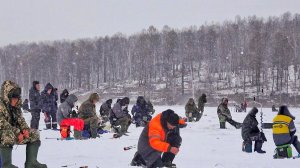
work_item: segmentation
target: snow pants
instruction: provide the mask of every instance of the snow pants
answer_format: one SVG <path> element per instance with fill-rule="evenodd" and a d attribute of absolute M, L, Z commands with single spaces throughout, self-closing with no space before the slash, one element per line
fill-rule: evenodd
<path fill-rule="evenodd" d="M 36 110 L 31 110 L 31 114 L 32 118 L 30 123 L 30 127 L 33 129 L 39 129 L 39 125 L 40 117 L 41 110 L 39 109 L 34 109 Z"/>
<path fill-rule="evenodd" d="M 57 129 L 57 123 L 56 112 L 45 112 L 45 121 L 44 119 L 46 126 L 47 129 L 51 129 L 52 126 L 52 129 Z"/>

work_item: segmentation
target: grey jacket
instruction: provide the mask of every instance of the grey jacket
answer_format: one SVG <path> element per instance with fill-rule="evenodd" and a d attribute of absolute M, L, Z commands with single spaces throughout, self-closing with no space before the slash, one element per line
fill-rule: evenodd
<path fill-rule="evenodd" d="M 58 123 L 61 123 L 62 120 L 68 118 L 70 118 L 70 115 L 72 111 L 72 107 L 73 108 L 75 103 L 78 99 L 74 94 L 70 94 L 72 95 L 69 95 L 65 101 L 61 104 L 60 105 L 58 109 L 57 115 L 57 119 Z"/>
<path fill-rule="evenodd" d="M 258 127 L 258 122 L 256 118 L 256 114 L 258 113 L 258 110 L 255 106 L 249 113 L 244 120 L 242 126 L 242 131 L 241 129 L 242 135 L 242 137 L 244 141 L 251 140 L 251 138 L 253 135 L 257 135 L 260 131 Z"/>
<path fill-rule="evenodd" d="M 120 102 L 116 103 L 115 102 L 113 109 L 112 107 L 112 111 L 117 119 L 123 118 L 124 117 L 128 115 L 122 110 L 122 108 Z"/>

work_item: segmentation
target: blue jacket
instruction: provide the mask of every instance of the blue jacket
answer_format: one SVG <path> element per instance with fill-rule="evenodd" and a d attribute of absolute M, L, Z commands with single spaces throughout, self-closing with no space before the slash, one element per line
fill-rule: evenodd
<path fill-rule="evenodd" d="M 39 91 L 35 89 L 34 85 L 30 90 L 29 92 L 30 108 L 32 110 L 38 110 L 42 109 L 40 108 L 40 104 L 38 103 L 40 103 L 41 95 Z"/>
<path fill-rule="evenodd" d="M 56 113 L 58 108 L 57 105 L 58 96 L 56 91 L 55 91 L 53 86 L 49 83 L 44 87 L 46 88 L 42 91 L 41 96 L 41 100 L 40 104 L 41 106 L 42 112 L 46 112 L 50 113 L 54 112 Z M 46 92 L 50 89 L 52 89 L 52 93 L 51 91 L 50 95 Z"/>

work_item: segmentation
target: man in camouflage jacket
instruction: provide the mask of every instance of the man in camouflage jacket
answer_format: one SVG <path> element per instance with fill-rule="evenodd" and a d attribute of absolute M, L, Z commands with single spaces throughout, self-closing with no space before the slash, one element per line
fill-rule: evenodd
<path fill-rule="evenodd" d="M 98 136 L 98 132 L 97 134 L 98 129 L 99 119 L 96 113 L 96 103 L 99 102 L 100 98 L 100 96 L 96 93 L 92 93 L 89 98 L 89 99 L 82 103 L 78 111 L 79 118 L 83 120 L 84 120 L 84 124 L 87 126 L 89 126 L 89 130 L 92 138 L 97 138 Z"/>
<path fill-rule="evenodd" d="M 233 120 L 229 109 L 228 106 L 228 99 L 223 97 L 222 102 L 218 107 L 217 112 L 220 124 L 220 128 L 222 129 L 226 129 L 226 122 L 230 123 L 233 126 L 238 129 L 241 128 L 242 124 L 237 122 Z"/>
<path fill-rule="evenodd" d="M 185 111 L 186 117 L 187 117 L 189 122 L 195 121 L 199 121 L 201 117 L 201 113 L 199 112 L 197 107 L 195 103 L 193 98 L 190 98 L 188 102 L 185 107 Z"/>
<path fill-rule="evenodd" d="M 20 145 L 27 144 L 26 151 L 26 157 L 25 168 L 47 168 L 46 164 L 41 164 L 36 160 L 38 152 L 41 142 L 37 130 L 30 129 L 25 121 L 24 117 L 22 115 L 21 106 L 22 102 L 21 97 L 21 89 L 18 85 L 11 81 L 5 81 L 2 85 L 1 89 L 0 110 L 0 152 L 2 163 L 2 168 L 16 168 L 16 166 L 12 165 L 12 151 L 13 145 L 17 144 Z"/>

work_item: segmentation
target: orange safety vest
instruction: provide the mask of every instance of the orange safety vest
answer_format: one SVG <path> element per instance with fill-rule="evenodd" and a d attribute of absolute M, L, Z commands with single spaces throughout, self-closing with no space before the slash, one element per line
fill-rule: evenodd
<path fill-rule="evenodd" d="M 149 129 L 148 134 L 150 146 L 154 149 L 161 152 L 167 152 L 171 149 L 168 149 L 171 147 L 169 143 L 166 142 L 166 133 L 164 130 L 162 125 L 161 124 L 161 119 L 162 113 L 160 113 L 154 118 L 150 121 L 149 125 Z M 180 119 L 179 122 L 179 124 L 185 124 L 185 121 L 182 119 Z"/>

